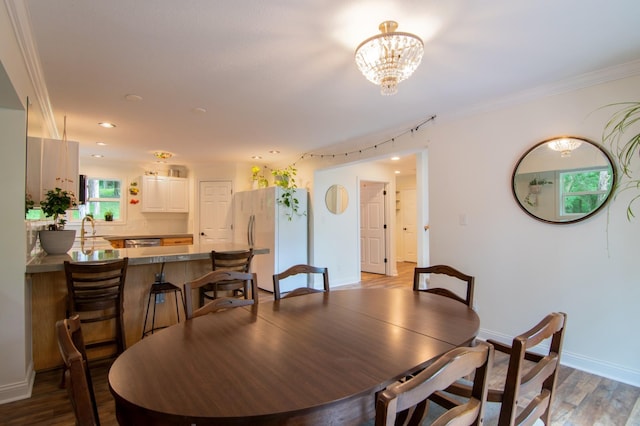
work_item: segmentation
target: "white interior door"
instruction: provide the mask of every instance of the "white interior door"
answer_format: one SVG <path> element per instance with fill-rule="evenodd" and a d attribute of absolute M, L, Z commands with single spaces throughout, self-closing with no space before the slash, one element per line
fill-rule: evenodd
<path fill-rule="evenodd" d="M 233 242 L 232 217 L 232 185 L 231 181 L 202 181 L 199 189 L 200 197 L 199 216 L 200 244 L 226 242 Z"/>
<path fill-rule="evenodd" d="M 384 183 L 363 181 L 360 185 L 360 221 L 361 271 L 384 274 L 386 273 L 385 256 L 385 206 Z"/>
<path fill-rule="evenodd" d="M 400 198 L 400 209 L 402 221 L 402 226 L 401 230 L 403 235 L 403 248 L 403 260 L 407 262 L 417 262 L 417 228 L 416 221 L 417 215 L 416 196 L 416 192 L 415 188 L 410 190 L 402 190 Z"/>

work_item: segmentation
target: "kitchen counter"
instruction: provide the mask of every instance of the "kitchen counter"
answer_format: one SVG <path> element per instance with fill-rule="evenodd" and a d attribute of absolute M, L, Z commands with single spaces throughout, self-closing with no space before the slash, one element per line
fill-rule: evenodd
<path fill-rule="evenodd" d="M 208 260 L 212 250 L 221 251 L 240 251 L 248 249 L 246 245 L 230 243 L 182 245 L 176 246 L 164 246 L 116 249 L 87 249 L 91 243 L 85 243 L 85 250 L 72 250 L 63 255 L 48 255 L 42 251 L 27 260 L 26 273 L 31 274 L 48 272 L 63 271 L 63 261 L 90 262 L 119 259 L 129 257 L 129 265 L 160 264 L 166 262 L 178 262 L 196 260 Z M 265 248 L 254 248 L 255 255 L 269 253 L 269 250 Z"/>
<path fill-rule="evenodd" d="M 163 271 L 167 281 L 181 287 L 186 282 L 202 276 L 211 271 L 210 251 L 214 250 L 219 251 L 238 251 L 247 249 L 247 245 L 228 243 L 146 247 L 118 249 L 109 248 L 92 250 L 86 248 L 90 244 L 87 239 L 83 250 L 72 250 L 64 255 L 47 255 L 42 252 L 28 259 L 25 280 L 32 307 L 30 327 L 32 331 L 33 364 L 36 372 L 60 367 L 62 362 L 60 358 L 55 332 L 55 323 L 66 316 L 66 306 L 67 290 L 63 262 L 67 260 L 81 262 L 92 262 L 129 257 L 129 263 L 124 289 L 124 312 L 125 340 L 128 347 L 140 340 L 151 286 L 158 272 Z M 168 297 L 157 304 L 156 324 L 160 326 L 176 324 L 176 303 L 173 297 Z M 104 340 L 111 332 L 108 324 L 83 324 L 83 332 L 86 341 Z M 104 357 L 109 354 L 109 348 L 103 349 L 93 349 L 89 355 L 91 359 Z M 269 254 L 268 248 L 253 248 L 256 255 Z M 185 319 L 183 304 L 179 300 L 178 307 L 181 322 Z M 271 276 L 265 276 L 258 279 L 271 280 Z"/>
<path fill-rule="evenodd" d="M 106 235 L 101 237 L 109 241 L 117 240 L 140 239 L 156 238 L 160 239 L 167 238 L 190 238 L 194 235 L 190 234 L 151 234 L 153 235 L 145 234 L 133 234 L 129 235 Z"/>

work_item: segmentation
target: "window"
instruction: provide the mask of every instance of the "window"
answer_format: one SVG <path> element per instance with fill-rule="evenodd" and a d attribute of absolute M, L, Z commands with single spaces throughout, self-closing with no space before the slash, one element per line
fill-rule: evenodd
<path fill-rule="evenodd" d="M 120 179 L 104 178 L 95 178 L 89 177 L 87 180 L 87 196 L 85 204 L 78 206 L 78 209 L 71 211 L 70 220 L 80 220 L 87 215 L 91 215 L 98 220 L 105 220 L 105 216 L 108 212 L 112 212 L 113 221 L 119 221 L 124 220 L 124 209 L 121 208 L 124 204 L 122 186 Z"/>
<path fill-rule="evenodd" d="M 560 182 L 559 188 L 560 204 L 560 216 L 566 217 L 574 215 L 581 215 L 591 212 L 601 205 L 605 200 L 613 182 L 612 172 L 606 168 L 598 168 L 586 170 L 578 170 L 567 172 L 560 172 L 559 176 Z"/>

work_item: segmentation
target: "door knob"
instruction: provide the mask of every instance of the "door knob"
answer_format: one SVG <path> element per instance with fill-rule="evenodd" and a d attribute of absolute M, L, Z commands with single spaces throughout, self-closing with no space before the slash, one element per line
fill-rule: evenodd
<path fill-rule="evenodd" d="M 203 232 L 200 233 L 201 236 L 205 236 L 205 233 Z"/>

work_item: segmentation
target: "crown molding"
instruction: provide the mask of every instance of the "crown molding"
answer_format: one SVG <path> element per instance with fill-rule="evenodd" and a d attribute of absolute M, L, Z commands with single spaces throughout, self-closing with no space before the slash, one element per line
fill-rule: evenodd
<path fill-rule="evenodd" d="M 557 95 L 617 80 L 640 75 L 640 59 L 629 62 L 586 73 L 558 81 L 519 92 L 460 110 L 447 113 L 439 113 L 439 118 L 444 118 L 448 120 L 501 109 L 550 96 Z"/>
<path fill-rule="evenodd" d="M 56 123 L 39 57 L 37 47 L 32 35 L 32 30 L 31 21 L 28 9 L 24 0 L 5 0 L 5 2 L 11 22 L 29 77 L 34 89 L 36 99 L 40 107 L 44 123 L 48 131 L 51 138 L 56 139 L 60 138 Z"/>

